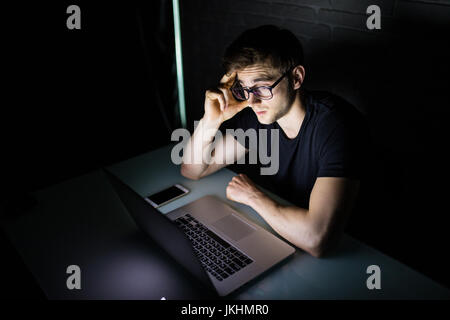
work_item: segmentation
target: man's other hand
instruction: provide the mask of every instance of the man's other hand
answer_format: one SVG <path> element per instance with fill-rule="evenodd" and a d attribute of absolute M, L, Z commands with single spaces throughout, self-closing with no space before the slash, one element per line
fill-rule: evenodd
<path fill-rule="evenodd" d="M 250 180 L 247 175 L 243 174 L 238 175 L 233 177 L 229 183 L 226 189 L 226 195 L 228 199 L 251 206 L 254 202 L 261 198 L 265 196 L 263 192 L 257 188 L 255 184 Z"/>

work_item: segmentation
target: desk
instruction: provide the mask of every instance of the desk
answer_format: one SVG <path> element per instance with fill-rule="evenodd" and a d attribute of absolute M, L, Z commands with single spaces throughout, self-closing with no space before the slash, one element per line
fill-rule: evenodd
<path fill-rule="evenodd" d="M 179 294 L 165 293 L 163 287 L 169 282 L 183 281 L 175 276 L 177 269 L 166 262 L 167 274 L 155 275 L 149 272 L 154 265 L 165 264 L 147 252 L 146 239 L 136 234 L 137 228 L 101 172 L 96 171 L 34 193 L 39 205 L 31 211 L 4 224 L 5 232 L 48 297 L 53 299 L 97 299 L 158 299 L 166 294 L 176 299 L 191 297 L 181 284 Z M 300 250 L 287 260 L 234 293 L 230 298 L 239 299 L 450 299 L 450 290 L 442 286 L 410 268 L 345 234 L 338 247 L 327 257 L 318 259 Z M 235 173 L 225 168 L 198 181 L 189 180 L 181 176 L 179 168 L 170 161 L 171 146 L 167 146 L 114 165 L 108 168 L 143 197 L 175 183 L 180 183 L 191 190 L 189 194 L 159 209 L 163 214 L 210 193 L 220 197 L 247 218 L 269 230 L 274 232 L 251 207 L 226 200 L 225 187 Z M 90 290 L 69 291 L 65 286 L 67 275 L 64 268 L 70 264 L 77 264 L 82 268 L 83 284 Z M 369 265 L 378 265 L 381 270 L 381 290 L 369 290 L 365 284 L 369 275 L 365 272 Z M 269 194 L 282 203 L 287 202 L 273 194 Z M 157 293 L 151 293 L 154 287 L 162 289 Z"/>

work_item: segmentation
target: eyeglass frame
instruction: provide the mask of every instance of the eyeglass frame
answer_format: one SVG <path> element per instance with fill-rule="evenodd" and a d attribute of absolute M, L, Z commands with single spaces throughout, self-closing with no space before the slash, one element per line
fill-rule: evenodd
<path fill-rule="evenodd" d="M 241 86 L 242 89 L 248 93 L 248 98 L 244 100 L 241 99 L 236 97 L 233 91 L 233 89 L 238 82 L 237 76 L 235 82 L 230 88 L 230 90 L 233 96 L 236 100 L 242 101 L 246 101 L 250 99 L 250 93 L 254 94 L 254 91 L 260 88 L 268 88 L 270 92 L 271 96 L 270 98 L 262 98 L 257 96 L 258 99 L 263 100 L 269 100 L 273 98 L 273 93 L 272 91 L 282 80 L 293 68 L 290 68 L 277 80 L 270 86 L 259 86 L 254 88 L 250 88 Z"/>

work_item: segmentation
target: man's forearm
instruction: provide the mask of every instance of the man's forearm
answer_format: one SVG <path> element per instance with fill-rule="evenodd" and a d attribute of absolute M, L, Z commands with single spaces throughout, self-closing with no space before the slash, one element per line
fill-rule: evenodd
<path fill-rule="evenodd" d="M 199 122 L 192 136 L 189 140 L 183 155 L 182 174 L 191 178 L 199 178 L 209 165 L 206 160 L 208 159 L 211 153 L 213 139 L 217 131 L 220 126 L 220 122 L 206 121 L 203 117 Z"/>
<path fill-rule="evenodd" d="M 321 234 L 316 233 L 308 218 L 308 210 L 294 206 L 283 206 L 267 196 L 262 191 L 249 200 L 249 205 L 262 216 L 265 221 L 279 234 L 291 243 L 315 256 L 321 256 L 320 244 L 322 240 Z"/>

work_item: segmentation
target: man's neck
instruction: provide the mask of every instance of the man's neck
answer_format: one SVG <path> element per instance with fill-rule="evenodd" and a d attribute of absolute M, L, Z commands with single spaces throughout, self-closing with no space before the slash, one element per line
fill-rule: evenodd
<path fill-rule="evenodd" d="M 289 111 L 281 118 L 277 120 L 277 122 L 284 132 L 286 136 L 291 139 L 295 138 L 298 134 L 300 130 L 302 123 L 306 113 L 306 109 L 301 100 L 299 89 L 293 103 Z"/>

